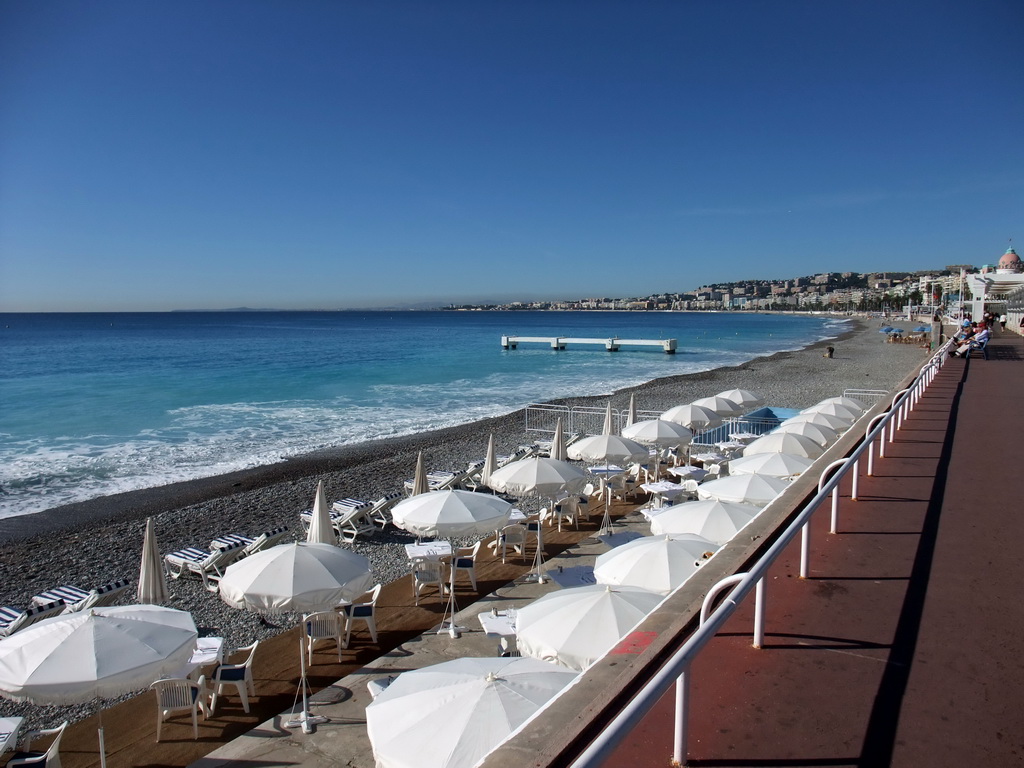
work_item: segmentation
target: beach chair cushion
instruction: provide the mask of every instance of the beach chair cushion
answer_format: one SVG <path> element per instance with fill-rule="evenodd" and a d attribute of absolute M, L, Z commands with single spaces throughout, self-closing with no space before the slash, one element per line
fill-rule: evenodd
<path fill-rule="evenodd" d="M 0 637 L 6 637 L 37 622 L 60 613 L 65 608 L 65 602 L 61 599 L 46 604 L 33 606 L 23 611 L 10 607 L 0 608 Z"/>

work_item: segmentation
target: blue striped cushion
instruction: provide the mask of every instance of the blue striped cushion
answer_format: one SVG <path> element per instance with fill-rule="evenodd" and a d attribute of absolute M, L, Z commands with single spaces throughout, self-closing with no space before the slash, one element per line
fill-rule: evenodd
<path fill-rule="evenodd" d="M 24 611 L 8 606 L 0 606 L 0 627 L 5 627 L 11 624 L 16 619 L 20 617 L 24 612 Z"/>
<path fill-rule="evenodd" d="M 125 579 L 120 579 L 99 587 L 95 590 L 96 594 L 102 595 L 115 590 L 126 588 L 129 582 Z"/>
<path fill-rule="evenodd" d="M 205 551 L 194 548 L 188 548 L 171 553 L 168 557 L 180 560 L 198 563 L 206 559 L 210 553 Z"/>
<path fill-rule="evenodd" d="M 234 544 L 238 544 L 247 545 L 254 540 L 241 534 L 226 534 L 212 540 L 211 545 L 212 548 L 224 549 Z"/>
<path fill-rule="evenodd" d="M 87 598 L 91 594 L 87 591 L 77 587 L 69 585 L 64 585 L 35 595 L 32 599 L 33 604 L 38 605 L 52 602 L 58 600 L 63 600 L 68 604 L 75 604 Z"/>

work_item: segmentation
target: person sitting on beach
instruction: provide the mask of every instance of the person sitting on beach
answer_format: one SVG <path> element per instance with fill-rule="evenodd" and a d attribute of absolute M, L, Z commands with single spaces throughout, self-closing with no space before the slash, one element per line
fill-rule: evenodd
<path fill-rule="evenodd" d="M 958 347 L 953 356 L 961 357 L 970 349 L 977 349 L 983 347 L 988 340 L 990 335 L 990 331 L 984 323 L 981 323 L 977 332 Z"/>

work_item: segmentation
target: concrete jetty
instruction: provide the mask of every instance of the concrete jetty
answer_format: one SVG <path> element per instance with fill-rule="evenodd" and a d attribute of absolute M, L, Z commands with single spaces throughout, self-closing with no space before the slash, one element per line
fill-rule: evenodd
<path fill-rule="evenodd" d="M 565 350 L 569 344 L 582 346 L 593 345 L 603 345 L 606 350 L 614 352 L 625 346 L 648 346 L 661 347 L 666 354 L 675 354 L 677 349 L 677 339 L 626 339 L 617 337 L 603 338 L 522 336 L 501 336 L 501 345 L 504 350 L 516 349 L 519 344 L 539 343 L 548 345 L 552 350 Z"/>

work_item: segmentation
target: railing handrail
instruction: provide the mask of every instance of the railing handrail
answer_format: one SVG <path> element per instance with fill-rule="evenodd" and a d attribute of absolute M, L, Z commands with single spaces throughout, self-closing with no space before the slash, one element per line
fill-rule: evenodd
<path fill-rule="evenodd" d="M 898 394 L 885 414 L 865 436 L 830 478 L 818 486 L 819 490 L 739 581 L 722 602 L 651 678 L 571 764 L 572 768 L 598 768 L 622 739 L 649 711 L 687 669 L 706 644 L 714 637 L 746 596 L 764 576 L 768 569 L 807 523 L 813 514 L 877 438 L 900 412 L 903 406 L 922 382 L 927 383 L 926 376 L 932 368 L 938 367 L 952 340 L 948 340 L 918 372 L 912 385 Z"/>

